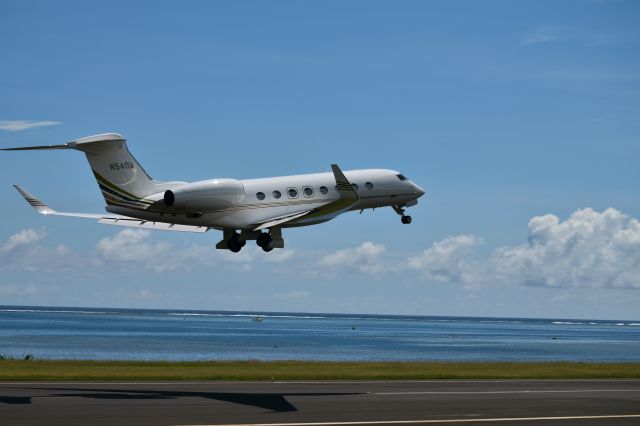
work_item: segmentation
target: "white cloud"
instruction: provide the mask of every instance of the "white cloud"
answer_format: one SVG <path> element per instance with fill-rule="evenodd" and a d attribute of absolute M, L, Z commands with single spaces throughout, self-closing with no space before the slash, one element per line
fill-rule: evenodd
<path fill-rule="evenodd" d="M 333 271 L 340 269 L 344 269 L 352 271 L 378 275 L 387 271 L 387 268 L 381 258 L 381 255 L 387 250 L 384 245 L 371 242 L 365 242 L 357 247 L 339 250 L 333 253 L 325 255 L 318 260 L 317 265 L 321 270 L 328 268 Z"/>
<path fill-rule="evenodd" d="M 558 217 L 550 214 L 531 218 L 528 228 L 528 244 L 512 247 L 504 247 L 495 251 L 491 260 L 491 267 L 495 276 L 504 281 L 528 285 L 552 287 L 582 287 L 640 288 L 640 221 L 611 208 L 601 213 L 588 208 L 575 211 L 566 221 L 561 222 Z"/>
<path fill-rule="evenodd" d="M 35 271 L 43 273 L 54 271 L 70 270 L 71 271 L 90 267 L 93 259 L 85 257 L 73 252 L 70 248 L 62 244 L 53 247 L 45 244 L 41 241 L 47 236 L 45 230 L 25 229 L 9 237 L 5 243 L 0 246 L 0 270 L 11 269 L 19 269 L 27 271 Z"/>
<path fill-rule="evenodd" d="M 138 296 L 140 299 L 147 300 L 155 299 L 157 297 L 155 294 L 155 293 L 148 289 L 145 288 L 138 291 Z"/>
<path fill-rule="evenodd" d="M 636 33 L 623 32 L 617 31 L 601 32 L 568 27 L 548 25 L 542 25 L 525 35 L 521 41 L 523 45 L 533 45 L 549 43 L 561 41 L 576 44 L 583 46 L 595 48 L 627 43 L 637 43 L 638 37 Z"/>
<path fill-rule="evenodd" d="M 275 293 L 274 298 L 282 300 L 297 300 L 307 298 L 311 295 L 311 293 L 307 291 L 298 290 L 294 290 L 289 292 L 276 294 Z"/>
<path fill-rule="evenodd" d="M 571 68 L 564 67 L 560 68 L 553 68 L 541 71 L 537 75 L 548 79 L 569 80 L 574 81 L 597 82 L 637 82 L 640 78 L 639 73 L 629 72 L 605 67 Z"/>
<path fill-rule="evenodd" d="M 152 242 L 150 236 L 150 231 L 126 229 L 111 237 L 106 237 L 99 241 L 96 247 L 98 255 L 104 260 L 114 262 L 129 262 L 152 261 L 157 257 L 167 252 L 169 248 L 169 244 L 163 242 L 157 243 Z"/>
<path fill-rule="evenodd" d="M 23 120 L 5 120 L 0 122 L 0 130 L 3 130 L 15 132 L 27 130 L 29 129 L 47 126 L 59 125 L 63 123 L 56 121 L 45 121 Z"/>
<path fill-rule="evenodd" d="M 296 250 L 292 249 L 282 249 L 280 250 L 274 250 L 268 253 L 264 253 L 264 260 L 268 262 L 275 263 L 281 263 L 286 262 L 292 259 L 296 254 Z"/>
<path fill-rule="evenodd" d="M 560 29 L 559 27 L 551 26 L 540 26 L 532 32 L 526 35 L 522 41 L 523 45 L 532 45 L 552 42 L 557 40 Z"/>
<path fill-rule="evenodd" d="M 533 286 L 558 287 L 640 288 L 640 221 L 611 208 L 601 212 L 587 208 L 575 211 L 564 223 L 555 215 L 548 214 L 531 218 L 528 227 L 528 240 L 526 244 L 498 248 L 486 259 L 476 260 L 471 250 L 474 246 L 481 244 L 482 240 L 472 235 L 462 235 L 450 237 L 436 243 L 419 255 L 409 257 L 407 265 L 416 270 L 428 281 L 460 283 L 471 288 L 486 283 L 513 284 Z"/>
<path fill-rule="evenodd" d="M 0 284 L 0 295 L 11 296 L 17 296 L 15 295 L 24 296 L 29 296 L 37 294 L 39 292 L 39 288 L 31 283 L 25 284 Z"/>
<path fill-rule="evenodd" d="M 29 229 L 25 229 L 9 237 L 8 241 L 0 248 L 0 254 L 6 255 L 22 247 L 26 246 L 31 245 L 41 240 L 46 236 L 45 232 L 41 230 Z"/>
<path fill-rule="evenodd" d="M 239 253 L 217 250 L 211 245 L 199 245 L 195 244 L 179 247 L 163 241 L 155 242 L 152 237 L 152 231 L 126 229 L 113 236 L 104 238 L 96 244 L 96 251 L 100 259 L 106 262 L 120 262 L 135 265 L 141 265 L 145 268 L 158 273 L 181 271 L 191 271 L 200 267 L 204 267 L 232 265 L 238 270 L 247 271 L 251 269 L 251 263 L 257 258 L 258 252 L 257 247 L 246 247 Z"/>
<path fill-rule="evenodd" d="M 149 270 L 157 273 L 172 272 L 187 272 L 197 269 L 232 269 L 236 271 L 250 271 L 256 263 L 271 273 L 298 274 L 302 271 L 310 278 L 333 278 L 350 274 L 363 274 L 379 278 L 390 273 L 409 277 L 412 270 L 428 282 L 456 283 L 472 289 L 486 284 L 519 285 L 571 288 L 575 287 L 640 289 L 640 221 L 611 208 L 601 212 L 589 208 L 578 210 L 563 221 L 551 214 L 533 217 L 529 222 L 526 241 L 521 244 L 501 247 L 486 255 L 479 256 L 476 250 L 483 242 L 480 237 L 473 235 L 456 235 L 436 242 L 422 252 L 404 255 L 391 252 L 382 244 L 370 242 L 332 252 L 293 250 L 264 253 L 252 243 L 238 253 L 215 250 L 212 244 L 177 245 L 155 239 L 150 231 L 126 229 L 97 243 L 95 255 L 77 253 L 66 245 L 48 246 L 40 242 L 46 236 L 44 231 L 26 229 L 11 236 L 0 246 L 0 270 L 18 269 L 41 272 L 54 271 L 100 271 L 116 261 L 132 269 Z M 282 298 L 304 297 L 302 292 L 277 295 Z M 4 293 L 17 291 L 15 287 L 6 287 Z"/>
<path fill-rule="evenodd" d="M 252 264 L 257 257 L 258 253 L 257 247 L 244 247 L 240 253 L 236 253 L 226 250 L 216 250 L 213 245 L 198 245 L 195 244 L 184 247 L 175 247 L 171 246 L 170 251 L 164 256 L 155 259 L 150 263 L 150 267 L 156 272 L 190 271 L 200 267 L 229 267 L 235 270 L 244 272 L 252 270 Z"/>
<path fill-rule="evenodd" d="M 472 248 L 482 244 L 482 239 L 473 235 L 460 235 L 448 237 L 443 240 L 436 242 L 429 248 L 425 250 L 420 254 L 409 258 L 407 264 L 409 268 L 420 271 L 423 277 L 428 280 L 442 282 L 452 282 L 470 285 L 477 283 L 478 274 L 477 263 L 471 260 L 469 255 Z"/>

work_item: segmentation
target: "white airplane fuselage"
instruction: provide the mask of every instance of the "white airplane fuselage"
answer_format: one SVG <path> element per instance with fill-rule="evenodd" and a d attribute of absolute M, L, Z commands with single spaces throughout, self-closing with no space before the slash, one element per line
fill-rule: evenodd
<path fill-rule="evenodd" d="M 241 180 L 224 178 L 193 182 L 169 182 L 153 180 L 129 152 L 125 139 L 120 134 L 108 133 L 74 140 L 61 145 L 51 145 L 1 149 L 5 151 L 51 150 L 71 149 L 80 151 L 85 154 L 95 178 L 107 204 L 105 208 L 112 215 L 57 212 L 16 184 L 16 190 L 41 214 L 98 219 L 99 223 L 140 228 L 194 232 L 205 232 L 211 229 L 223 230 L 223 238 L 215 247 L 237 252 L 250 240 L 254 240 L 265 251 L 284 247 L 283 228 L 313 225 L 327 221 L 347 211 L 392 207 L 400 216 L 404 224 L 411 224 L 411 217 L 404 214 L 405 208 L 417 204 L 417 200 L 425 193 L 423 189 L 396 171 L 384 169 L 353 170 L 344 172 L 335 164 L 331 165 L 332 172 Z"/>
<path fill-rule="evenodd" d="M 339 199 L 336 183 L 332 173 L 316 173 L 310 174 L 238 180 L 242 188 L 242 196 L 238 201 L 230 200 L 230 207 L 203 211 L 184 212 L 176 211 L 172 212 L 134 209 L 114 205 L 105 207 L 109 212 L 151 221 L 166 221 L 184 225 L 203 226 L 216 229 L 230 228 L 249 231 L 256 224 L 278 217 L 309 210 Z M 361 170 L 344 171 L 344 174 L 351 183 L 357 185 L 358 200 L 347 211 L 379 208 L 397 205 L 412 205 L 425 191 L 408 179 L 402 180 L 397 176 L 403 176 L 396 171 L 383 169 L 365 169 Z M 281 224 L 282 228 L 310 225 L 330 220 L 336 215 L 330 215 L 307 220 L 301 218 L 293 222 Z M 214 179 L 208 182 L 228 181 L 231 179 Z M 264 198 L 260 199 L 258 194 L 263 194 Z"/>

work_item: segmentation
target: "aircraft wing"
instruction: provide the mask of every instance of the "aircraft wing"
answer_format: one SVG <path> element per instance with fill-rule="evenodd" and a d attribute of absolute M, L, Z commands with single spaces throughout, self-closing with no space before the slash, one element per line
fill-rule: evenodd
<path fill-rule="evenodd" d="M 308 220 L 322 218 L 330 219 L 347 210 L 360 199 L 357 193 L 336 163 L 331 165 L 336 183 L 336 188 L 339 194 L 339 199 L 327 203 L 317 208 L 285 216 L 272 219 L 262 223 L 254 229 L 256 231 L 299 220 Z"/>
<path fill-rule="evenodd" d="M 204 226 L 197 226 L 176 224 L 161 222 L 156 222 L 126 217 L 111 217 L 105 216 L 97 221 L 102 224 L 104 224 L 139 228 L 144 229 L 189 232 L 202 233 L 207 232 L 209 228 Z"/>
<path fill-rule="evenodd" d="M 125 216 L 115 215 L 80 213 L 59 212 L 50 208 L 44 203 L 29 193 L 19 185 L 13 185 L 16 189 L 31 206 L 39 213 L 45 215 L 50 215 L 96 219 L 99 223 L 113 225 L 139 228 L 144 229 L 164 230 L 171 231 L 194 232 L 200 233 L 208 231 L 208 227 L 175 224 L 142 220 Z"/>
<path fill-rule="evenodd" d="M 306 215 L 310 213 L 311 209 L 306 211 L 300 212 L 273 219 L 266 222 L 264 222 L 254 229 L 255 231 L 276 226 L 284 223 L 289 222 Z"/>

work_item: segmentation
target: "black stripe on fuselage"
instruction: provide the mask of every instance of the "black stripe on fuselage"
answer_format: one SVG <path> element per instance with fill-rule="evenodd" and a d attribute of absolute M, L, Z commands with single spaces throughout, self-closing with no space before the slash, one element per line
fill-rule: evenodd
<path fill-rule="evenodd" d="M 148 204 L 137 199 L 133 199 L 129 197 L 123 195 L 100 183 L 98 183 L 99 187 L 105 196 L 108 194 L 112 198 L 120 201 L 126 203 L 132 203 L 144 205 Z"/>

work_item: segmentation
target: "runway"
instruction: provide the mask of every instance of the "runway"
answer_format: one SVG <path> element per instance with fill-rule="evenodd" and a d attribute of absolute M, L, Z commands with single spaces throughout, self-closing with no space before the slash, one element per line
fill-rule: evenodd
<path fill-rule="evenodd" d="M 510 425 L 636 425 L 640 424 L 640 380 L 509 380 L 505 381 L 435 381 L 279 382 L 180 382 L 158 383 L 146 382 L 114 383 L 44 382 L 0 383 L 0 424 L 5 425 L 103 425 L 112 424 L 135 425 L 211 425 L 252 424 L 292 426 L 385 425 L 439 425 Z"/>

